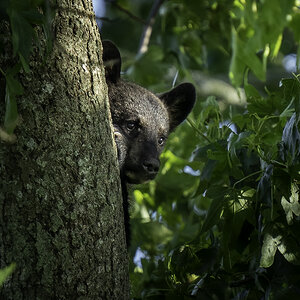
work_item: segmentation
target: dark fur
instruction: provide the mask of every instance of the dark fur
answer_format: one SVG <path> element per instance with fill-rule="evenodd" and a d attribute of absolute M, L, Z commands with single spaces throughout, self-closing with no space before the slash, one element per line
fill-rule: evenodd
<path fill-rule="evenodd" d="M 110 104 L 110 108 L 114 127 L 115 141 L 117 145 L 123 195 L 123 203 L 127 244 L 129 244 L 129 217 L 127 187 L 127 183 L 137 184 L 154 179 L 159 169 L 160 163 L 159 156 L 163 149 L 166 140 L 170 132 L 176 128 L 187 116 L 193 107 L 195 100 L 195 89 L 193 85 L 189 83 L 182 84 L 167 92 L 157 96 L 142 87 L 130 82 L 120 79 L 121 59 L 119 51 L 115 45 L 109 41 L 103 41 L 103 60 L 105 68 L 105 74 L 108 87 L 108 93 Z"/>

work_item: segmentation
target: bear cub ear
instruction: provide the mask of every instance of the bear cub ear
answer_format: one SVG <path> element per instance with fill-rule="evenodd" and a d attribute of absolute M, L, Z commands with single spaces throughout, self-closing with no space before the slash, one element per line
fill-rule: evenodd
<path fill-rule="evenodd" d="M 109 82 L 115 83 L 119 80 L 120 76 L 121 66 L 121 58 L 120 53 L 118 49 L 113 42 L 112 42 L 108 40 L 104 40 L 103 42 L 102 40 L 103 52 L 102 58 L 104 64 L 106 81 Z"/>
<path fill-rule="evenodd" d="M 173 131 L 180 123 L 184 121 L 192 109 L 194 105 L 196 97 L 196 93 L 194 85 L 190 83 L 184 83 L 179 85 L 171 90 L 165 93 L 158 95 L 161 100 L 166 106 L 168 110 L 170 119 L 170 131 Z"/>

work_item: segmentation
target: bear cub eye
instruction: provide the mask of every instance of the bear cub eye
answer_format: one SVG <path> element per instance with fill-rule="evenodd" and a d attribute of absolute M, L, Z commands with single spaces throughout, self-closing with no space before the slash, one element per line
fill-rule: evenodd
<path fill-rule="evenodd" d="M 137 122 L 132 121 L 128 121 L 126 124 L 126 127 L 129 132 L 134 130 L 137 129 L 138 125 Z"/>
<path fill-rule="evenodd" d="M 164 137 L 160 137 L 158 140 L 158 144 L 161 146 L 164 145 L 166 138 Z"/>

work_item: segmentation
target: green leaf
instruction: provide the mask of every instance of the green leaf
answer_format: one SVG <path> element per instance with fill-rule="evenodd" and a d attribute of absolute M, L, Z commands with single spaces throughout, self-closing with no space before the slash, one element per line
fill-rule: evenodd
<path fill-rule="evenodd" d="M 232 82 L 235 86 L 239 86 L 242 84 L 244 77 L 244 73 L 246 69 L 247 65 L 261 81 L 265 81 L 266 72 L 265 67 L 262 61 L 260 61 L 255 52 L 250 42 L 244 42 L 239 36 L 235 29 L 233 27 L 232 34 L 232 43 L 233 53 L 231 61 L 229 75 Z"/>
<path fill-rule="evenodd" d="M 299 13 L 295 13 L 297 14 L 294 14 L 292 19 L 289 25 L 291 28 L 295 36 L 295 40 L 298 41 L 300 41 L 300 29 L 299 31 L 300 25 L 300 15 Z"/>
<path fill-rule="evenodd" d="M 219 222 L 221 214 L 223 210 L 224 206 L 224 196 L 227 190 L 227 189 L 220 187 L 216 186 L 214 187 L 210 187 L 205 196 L 206 197 L 213 199 L 213 200 L 210 206 L 207 214 L 203 224 L 202 226 L 201 233 L 203 233 L 209 230 L 215 225 Z"/>
<path fill-rule="evenodd" d="M 300 254 L 298 240 L 297 240 L 289 234 L 285 234 L 284 236 L 283 234 L 280 242 L 278 246 L 278 249 L 280 252 L 288 262 L 289 262 L 296 265 L 300 265 Z"/>
<path fill-rule="evenodd" d="M 11 93 L 10 89 L 8 88 L 6 88 L 6 94 L 5 98 L 6 106 L 5 116 L 4 125 L 5 129 L 8 134 L 12 134 L 17 124 L 18 120 L 18 114 L 16 100 L 15 95 Z"/>
<path fill-rule="evenodd" d="M 235 154 L 237 149 L 239 149 L 247 145 L 247 138 L 252 134 L 249 132 L 242 132 L 238 134 L 233 133 L 231 134 L 230 135 L 228 139 L 228 147 L 230 152 Z"/>
<path fill-rule="evenodd" d="M 248 99 L 254 98 L 254 99 L 258 98 L 258 99 L 262 98 L 260 94 L 256 88 L 252 85 L 247 82 L 247 80 L 245 80 L 244 85 L 245 92 Z M 246 77 L 249 74 L 246 74 L 245 79 Z"/>
<path fill-rule="evenodd" d="M 10 16 L 11 25 L 12 31 L 12 36 L 14 55 L 18 53 L 20 53 L 28 64 L 29 56 L 32 46 L 33 39 L 34 35 L 34 31 L 33 28 L 29 22 L 23 17 L 22 13 L 16 10 L 10 10 L 9 16 Z"/>
<path fill-rule="evenodd" d="M 134 63 L 129 69 L 126 75 L 131 77 L 132 80 L 142 85 L 157 85 L 160 83 L 158 78 L 162 78 L 166 71 L 167 73 L 166 65 L 163 60 L 163 53 L 161 48 L 157 46 L 151 46 L 146 53 L 140 56 L 136 59 Z"/>
<path fill-rule="evenodd" d="M 23 88 L 19 81 L 13 78 L 13 74 L 20 68 L 16 67 L 15 68 L 8 70 L 8 73 L 5 78 L 6 80 L 6 91 L 5 98 L 6 106 L 4 124 L 5 129 L 8 134 L 12 134 L 17 124 L 18 120 L 18 113 L 17 109 L 16 96 L 21 95 L 23 92 Z"/>
<path fill-rule="evenodd" d="M 280 115 L 280 118 L 289 118 L 293 115 L 294 109 L 292 107 L 294 104 L 294 97 L 289 104 L 285 109 Z"/>
<path fill-rule="evenodd" d="M 280 244 L 281 236 L 273 237 L 271 234 L 267 233 L 266 235 L 265 233 L 263 244 L 261 251 L 261 253 L 260 266 L 266 268 L 270 267 L 273 263 L 274 261 L 274 257 L 277 250 L 278 245 Z"/>
<path fill-rule="evenodd" d="M 298 241 L 293 234 L 289 229 L 284 229 L 277 226 L 273 226 L 269 231 L 265 233 L 263 244 L 261 252 L 261 256 L 260 265 L 265 268 L 269 267 L 273 264 L 275 255 L 277 248 L 287 261 L 293 264 L 298 265 L 300 264 L 300 253 Z"/>
<path fill-rule="evenodd" d="M 218 163 L 214 160 L 208 160 L 203 169 L 201 175 L 201 179 L 202 181 L 206 181 L 208 182 L 211 178 L 213 172 L 217 164 Z"/>
<path fill-rule="evenodd" d="M 26 21 L 30 24 L 42 25 L 44 20 L 44 16 L 40 13 L 39 12 L 37 8 L 33 6 L 31 9 L 24 11 L 22 11 L 22 15 Z M 41 4 L 42 3 L 36 3 L 35 6 L 37 6 Z"/>
<path fill-rule="evenodd" d="M 284 128 L 282 136 L 282 140 L 291 155 L 291 159 L 294 160 L 300 153 L 300 134 L 298 129 L 299 117 L 296 116 L 295 112 L 290 119 L 286 124 Z"/>
<path fill-rule="evenodd" d="M 268 207 L 272 207 L 272 193 L 271 191 L 272 187 L 272 183 L 273 165 L 268 165 L 265 170 L 263 175 L 258 184 L 257 190 L 257 194 L 258 200 L 259 200 Z"/>
<path fill-rule="evenodd" d="M 239 43 L 237 33 L 233 26 L 232 31 L 232 47 L 233 53 L 231 57 L 231 59 L 229 71 L 229 77 L 231 81 L 234 86 L 239 86 L 242 84 L 244 76 L 244 72 L 246 68 L 246 65 L 239 56 Z"/>
<path fill-rule="evenodd" d="M 11 273 L 15 270 L 16 265 L 17 264 L 13 263 L 12 264 L 5 268 L 0 270 L 0 287 L 2 286 L 4 282 Z"/>
<path fill-rule="evenodd" d="M 13 78 L 13 77 L 9 75 L 7 76 L 6 77 L 6 88 L 9 92 L 10 94 L 15 96 L 22 95 L 23 93 L 23 88 L 19 81 Z"/>
<path fill-rule="evenodd" d="M 30 70 L 29 66 L 27 62 L 21 53 L 19 53 L 20 60 L 23 67 L 26 73 L 29 73 L 30 71 Z"/>
<path fill-rule="evenodd" d="M 280 95 L 283 99 L 280 100 L 284 100 L 283 103 L 285 102 L 288 103 L 293 102 L 296 113 L 300 114 L 300 88 L 299 75 L 298 75 L 294 77 L 296 78 L 289 78 L 281 80 L 281 90 L 282 96 Z"/>
<path fill-rule="evenodd" d="M 173 236 L 173 232 L 170 230 L 164 225 L 158 222 L 154 222 L 150 221 L 151 222 L 139 223 L 136 224 L 140 224 L 139 225 L 134 232 L 136 236 L 136 240 L 139 241 L 143 240 L 145 244 L 148 244 L 149 246 L 154 245 L 152 244 L 157 245 L 162 243 L 166 243 L 171 240 Z"/>
<path fill-rule="evenodd" d="M 290 226 L 293 222 L 294 215 L 298 217 L 300 216 L 300 210 L 299 195 L 299 191 L 297 186 L 294 182 L 291 186 L 291 195 L 289 199 L 288 200 L 283 196 L 281 200 L 281 204 L 285 212 L 287 221 L 287 222 Z"/>

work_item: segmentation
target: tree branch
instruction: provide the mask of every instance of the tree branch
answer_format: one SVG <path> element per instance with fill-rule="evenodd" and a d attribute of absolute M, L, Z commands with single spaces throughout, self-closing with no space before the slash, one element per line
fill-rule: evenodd
<path fill-rule="evenodd" d="M 115 2 L 111 2 L 111 4 L 121 11 L 128 15 L 131 18 L 136 21 L 145 25 L 146 24 L 144 20 L 133 14 L 128 10 L 124 8 L 117 3 Z"/>
<path fill-rule="evenodd" d="M 150 39 L 152 33 L 152 29 L 155 22 L 155 18 L 158 12 L 160 7 L 165 0 L 156 0 L 153 5 L 149 15 L 145 26 L 142 34 L 138 51 L 138 56 L 143 54 L 146 52 L 147 52 Z"/>

